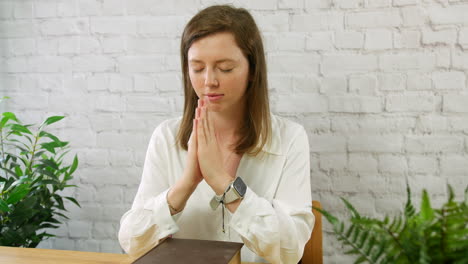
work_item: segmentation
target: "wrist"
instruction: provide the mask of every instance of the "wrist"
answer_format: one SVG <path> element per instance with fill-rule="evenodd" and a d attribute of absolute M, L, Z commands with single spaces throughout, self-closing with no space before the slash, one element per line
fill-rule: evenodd
<path fill-rule="evenodd" d="M 178 185 L 182 188 L 186 189 L 187 190 L 191 190 L 192 193 L 197 187 L 200 182 L 196 181 L 193 180 L 193 178 L 184 176 L 178 180 Z"/>
<path fill-rule="evenodd" d="M 226 173 L 221 177 L 217 178 L 219 179 L 211 185 L 212 188 L 216 194 L 217 195 L 222 195 L 230 184 L 232 183 L 233 179 Z"/>

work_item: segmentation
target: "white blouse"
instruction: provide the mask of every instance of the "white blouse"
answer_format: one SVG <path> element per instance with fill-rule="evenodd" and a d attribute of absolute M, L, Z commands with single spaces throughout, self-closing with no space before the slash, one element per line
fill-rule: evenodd
<path fill-rule="evenodd" d="M 248 187 L 245 195 L 235 213 L 231 214 L 229 210 L 224 210 L 225 234 L 222 230 L 222 209 L 220 205 L 214 212 L 210 206 L 210 201 L 215 193 L 205 181 L 201 182 L 187 202 L 185 209 L 172 217 L 166 199 L 167 190 L 183 175 L 187 152 L 176 145 L 175 140 L 181 118 L 166 120 L 156 128 L 151 138 L 146 156 L 141 182 L 131 209 L 124 214 L 120 222 L 119 240 L 123 249 L 131 255 L 139 255 L 157 245 L 159 240 L 170 235 L 176 238 L 196 239 L 241 242 L 245 244 L 241 251 L 241 259 L 246 262 L 297 263 L 301 259 L 305 245 L 310 237 L 315 220 L 311 210 L 310 163 L 308 137 L 302 125 L 271 114 L 272 126 L 272 143 L 265 145 L 259 155 L 255 157 L 243 155 L 235 176 L 240 176 Z"/>

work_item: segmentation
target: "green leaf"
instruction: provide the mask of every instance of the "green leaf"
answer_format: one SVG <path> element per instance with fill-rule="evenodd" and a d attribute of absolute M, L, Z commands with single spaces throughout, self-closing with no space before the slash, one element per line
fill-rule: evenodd
<path fill-rule="evenodd" d="M 21 176 L 23 176 L 23 172 L 20 167 L 21 166 L 17 166 L 16 165 L 15 170 L 16 175 L 20 177 Z"/>
<path fill-rule="evenodd" d="M 49 159 L 42 159 L 44 160 L 40 160 L 42 166 L 43 165 L 45 167 L 49 167 L 55 170 L 58 170 L 59 169 L 57 165 L 53 160 Z"/>
<path fill-rule="evenodd" d="M 54 135 L 45 131 L 40 131 L 39 136 L 40 137 L 47 137 L 51 139 L 56 142 L 57 142 L 61 141 Z"/>
<path fill-rule="evenodd" d="M 342 197 L 339 198 L 344 202 L 344 203 L 347 208 L 352 212 L 354 218 L 361 218 L 360 214 L 358 212 L 351 203 L 344 198 Z"/>
<path fill-rule="evenodd" d="M 64 198 L 69 200 L 75 204 L 79 207 L 81 208 L 80 204 L 78 202 L 75 198 L 71 197 L 64 197 Z"/>
<path fill-rule="evenodd" d="M 13 113 L 9 112 L 4 112 L 3 115 L 3 117 L 0 122 L 0 128 L 4 127 L 6 123 L 10 120 L 15 120 L 13 121 L 19 122 L 15 115 Z"/>
<path fill-rule="evenodd" d="M 26 126 L 18 124 L 14 124 L 12 125 L 11 126 L 11 130 L 15 132 L 24 133 L 32 135 L 32 133 Z"/>
<path fill-rule="evenodd" d="M 18 186 L 17 186 L 12 190 L 10 195 L 7 199 L 6 202 L 9 204 L 13 204 L 19 201 L 25 197 L 29 192 L 30 191 L 30 187 L 29 184 L 22 184 Z"/>
<path fill-rule="evenodd" d="M 39 145 L 43 148 L 56 155 L 55 148 L 62 148 L 68 145 L 68 142 L 58 141 L 51 141 L 53 142 L 42 143 Z"/>
<path fill-rule="evenodd" d="M 52 116 L 48 118 L 47 117 L 46 121 L 44 121 L 43 125 L 49 125 L 59 121 L 65 117 L 63 116 Z"/>
<path fill-rule="evenodd" d="M 9 208 L 7 203 L 4 200 L 0 199 L 0 211 L 3 212 L 9 212 L 10 210 L 10 208 Z"/>
<path fill-rule="evenodd" d="M 428 221 L 432 220 L 434 217 L 434 211 L 431 206 L 429 197 L 427 192 L 424 188 L 423 192 L 421 206 L 420 215 L 423 220 Z"/>
<path fill-rule="evenodd" d="M 75 155 L 72 165 L 69 172 L 70 175 L 74 173 L 77 168 L 78 164 L 78 160 L 77 155 Z"/>

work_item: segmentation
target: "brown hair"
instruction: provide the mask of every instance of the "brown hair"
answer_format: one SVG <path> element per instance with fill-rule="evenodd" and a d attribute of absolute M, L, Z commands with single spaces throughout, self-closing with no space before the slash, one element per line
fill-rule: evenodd
<path fill-rule="evenodd" d="M 240 131 L 242 135 L 235 146 L 235 150 L 237 154 L 241 154 L 245 153 L 253 155 L 257 155 L 262 149 L 265 144 L 270 140 L 271 134 L 271 125 L 268 92 L 266 63 L 261 35 L 253 18 L 248 11 L 242 8 L 237 8 L 227 5 L 215 5 L 202 10 L 195 15 L 188 23 L 185 28 L 181 40 L 181 64 L 182 68 L 185 100 L 184 103 L 184 111 L 177 137 L 178 144 L 184 149 L 188 150 L 188 143 L 192 130 L 192 121 L 195 116 L 195 112 L 198 98 L 191 84 L 188 69 L 188 50 L 195 41 L 212 34 L 223 32 L 229 32 L 234 36 L 236 43 L 247 59 L 249 63 L 249 68 L 250 80 L 244 96 L 246 96 L 246 112 L 245 121 Z"/>

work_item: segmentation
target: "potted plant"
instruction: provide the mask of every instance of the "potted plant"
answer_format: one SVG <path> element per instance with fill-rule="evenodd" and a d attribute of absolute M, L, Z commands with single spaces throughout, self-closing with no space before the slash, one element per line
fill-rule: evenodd
<path fill-rule="evenodd" d="M 350 249 L 345 254 L 358 255 L 354 263 L 458 263 L 468 263 L 468 187 L 465 191 L 464 201 L 454 201 L 454 193 L 450 185 L 448 188 L 448 201 L 439 209 L 432 208 L 427 191 L 423 189 L 421 205 L 418 212 L 412 204 L 410 189 L 407 184 L 407 201 L 402 213 L 392 217 L 386 216 L 383 220 L 361 216 L 351 203 L 345 199 L 341 198 L 351 215 L 347 224 L 328 212 L 319 208 L 315 208 L 332 224 L 334 233 L 341 242 Z"/>
<path fill-rule="evenodd" d="M 61 120 L 64 116 L 52 116 L 46 119 L 37 129 L 33 130 L 34 125 L 24 125 L 12 112 L 3 112 L 0 118 L 0 246 L 35 247 L 44 239 L 55 236 L 47 232 L 52 228 L 58 228 L 61 223 L 61 218 L 67 218 L 65 213 L 64 198 L 79 206 L 78 202 L 72 197 L 64 196 L 61 192 L 67 188 L 77 186 L 68 184 L 78 165 L 78 159 L 76 154 L 71 164 L 66 164 L 64 158 L 69 150 L 68 142 L 62 141 L 54 135 L 44 130 L 50 125 Z"/>

